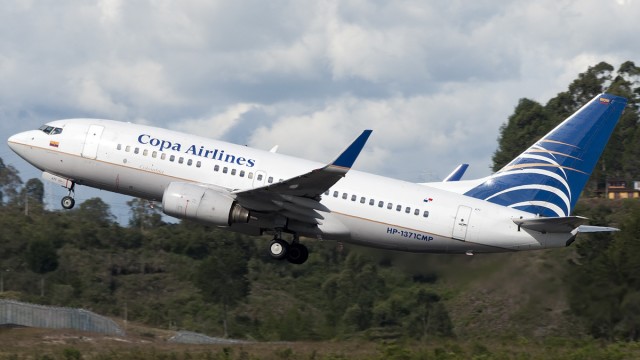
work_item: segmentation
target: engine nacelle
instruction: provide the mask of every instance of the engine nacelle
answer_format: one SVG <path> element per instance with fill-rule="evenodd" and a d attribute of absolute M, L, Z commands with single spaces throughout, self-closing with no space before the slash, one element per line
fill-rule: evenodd
<path fill-rule="evenodd" d="M 234 223 L 247 223 L 249 220 L 249 211 L 236 203 L 232 197 L 217 190 L 194 184 L 178 182 L 172 182 L 165 190 L 162 201 L 164 213 L 170 216 L 185 219 L 195 220 L 210 224 L 221 226 L 229 226 Z"/>

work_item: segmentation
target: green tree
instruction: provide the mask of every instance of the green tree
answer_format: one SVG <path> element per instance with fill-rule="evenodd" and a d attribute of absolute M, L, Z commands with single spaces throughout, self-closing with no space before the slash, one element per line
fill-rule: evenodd
<path fill-rule="evenodd" d="M 23 208 L 27 215 L 32 209 L 42 210 L 44 203 L 44 185 L 39 179 L 33 178 L 28 180 L 20 192 L 17 203 Z"/>
<path fill-rule="evenodd" d="M 527 99 L 521 99 L 515 109 L 514 114 L 510 116 L 507 123 L 502 125 L 500 129 L 500 135 L 498 143 L 498 148 L 493 156 L 493 172 L 498 171 L 526 149 L 552 128 L 546 111 L 544 107 L 535 101 Z"/>
<path fill-rule="evenodd" d="M 100 198 L 95 197 L 88 199 L 80 204 L 76 211 L 77 216 L 83 217 L 86 221 L 94 223 L 100 226 L 107 226 L 111 225 L 115 221 L 115 217 L 110 211 L 110 206 L 106 203 Z"/>
<path fill-rule="evenodd" d="M 130 208 L 131 216 L 129 220 L 129 227 L 137 228 L 142 231 L 163 225 L 161 212 L 159 208 L 148 201 L 139 198 L 135 198 L 127 202 L 127 204 Z"/>
<path fill-rule="evenodd" d="M 28 265 L 31 271 L 41 275 L 40 295 L 44 297 L 44 290 L 45 274 L 56 270 L 59 264 L 58 261 L 58 255 L 56 249 L 50 241 L 41 239 L 35 239 L 30 242 L 24 254 L 25 261 Z"/>
<path fill-rule="evenodd" d="M 11 203 L 15 201 L 18 195 L 18 190 L 22 182 L 18 174 L 18 172 L 14 167 L 10 165 L 6 165 L 0 157 L 0 205 L 5 204 Z"/>
<path fill-rule="evenodd" d="M 224 336 L 228 338 L 228 313 L 231 307 L 246 298 L 249 292 L 249 282 L 247 278 L 248 268 L 248 258 L 236 241 L 218 241 L 214 243 L 214 248 L 209 256 L 203 260 L 197 268 L 195 278 L 195 284 L 200 290 L 204 298 L 212 302 L 220 304 L 222 308 L 222 319 Z"/>
<path fill-rule="evenodd" d="M 366 330 L 371 324 L 374 306 L 377 301 L 386 298 L 388 290 L 383 277 L 379 274 L 378 269 L 371 259 L 352 251 L 347 257 L 340 272 L 329 277 L 322 285 L 322 289 L 327 305 L 327 320 L 330 325 L 336 328 L 344 327 L 346 332 Z"/>

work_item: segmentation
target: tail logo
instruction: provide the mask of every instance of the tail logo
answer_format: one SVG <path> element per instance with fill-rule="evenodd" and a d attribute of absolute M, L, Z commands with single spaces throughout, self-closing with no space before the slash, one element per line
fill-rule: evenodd
<path fill-rule="evenodd" d="M 569 216 L 600 156 L 626 104 L 626 99 L 608 94 L 600 94 L 564 121 L 498 172 L 490 176 L 480 185 L 468 191 L 466 195 L 542 216 L 553 217 Z"/>
<path fill-rule="evenodd" d="M 504 186 L 499 189 L 491 194 L 486 194 L 484 200 L 501 203 L 512 208 L 520 208 L 533 206 L 547 209 L 557 216 L 569 216 L 573 196 L 569 182 L 569 172 L 575 172 L 587 175 L 586 173 L 574 168 L 562 166 L 559 157 L 581 161 L 579 158 L 566 153 L 546 148 L 544 143 L 550 143 L 554 148 L 567 147 L 571 150 L 578 150 L 572 145 L 550 140 L 541 140 L 515 159 L 509 164 L 491 177 L 490 182 L 500 181 Z M 523 182 L 524 177 L 528 180 Z M 520 193 L 520 197 L 516 192 Z"/>

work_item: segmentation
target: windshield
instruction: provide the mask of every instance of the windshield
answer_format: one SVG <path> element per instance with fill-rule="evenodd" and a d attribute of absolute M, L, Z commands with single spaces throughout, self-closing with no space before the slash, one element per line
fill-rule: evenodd
<path fill-rule="evenodd" d="M 54 135 L 59 134 L 61 133 L 63 129 L 61 128 L 51 126 L 44 124 L 46 125 L 43 125 L 38 129 L 49 135 Z"/>

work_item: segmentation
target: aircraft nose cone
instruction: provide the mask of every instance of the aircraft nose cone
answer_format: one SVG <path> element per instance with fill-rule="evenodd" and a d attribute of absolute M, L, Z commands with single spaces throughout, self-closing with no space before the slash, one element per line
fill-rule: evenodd
<path fill-rule="evenodd" d="M 15 152 L 16 150 L 17 144 L 19 140 L 17 139 L 19 138 L 18 135 L 20 134 L 15 134 L 8 138 L 7 143 L 10 148 Z"/>
<path fill-rule="evenodd" d="M 10 137 L 7 141 L 8 146 L 17 154 L 22 156 L 20 151 L 22 147 L 32 140 L 33 140 L 33 136 L 30 136 L 30 132 L 24 132 L 16 134 L 15 134 Z"/>

